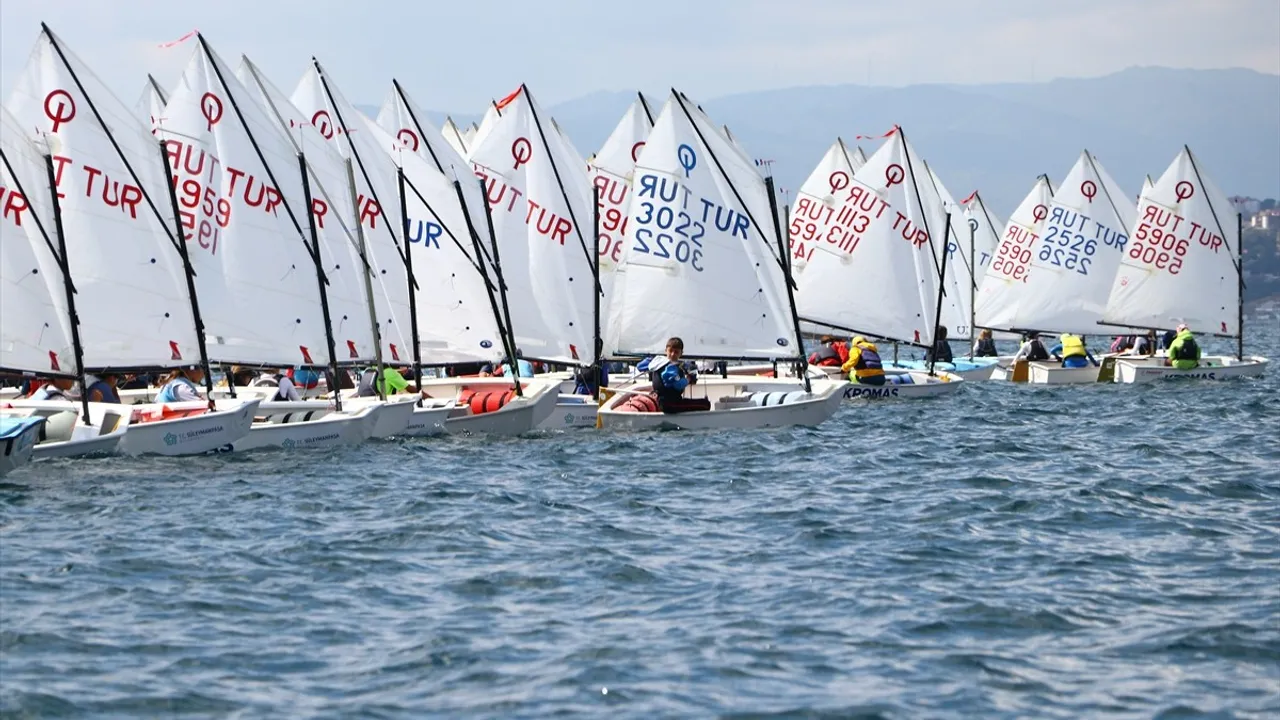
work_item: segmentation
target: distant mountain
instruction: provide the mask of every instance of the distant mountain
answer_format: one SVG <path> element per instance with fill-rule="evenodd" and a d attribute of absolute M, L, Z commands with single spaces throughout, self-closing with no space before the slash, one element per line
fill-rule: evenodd
<path fill-rule="evenodd" d="M 779 186 L 795 190 L 838 135 L 872 153 L 879 140 L 854 141 L 856 134 L 879 136 L 897 123 L 957 199 L 977 188 L 1003 220 L 1030 189 L 1036 175 L 1047 172 L 1056 185 L 1069 170 L 1082 149 L 1088 148 L 1131 195 L 1136 196 L 1146 173 L 1158 178 L 1184 143 L 1191 145 L 1215 182 L 1227 194 L 1280 197 L 1280 77 L 1247 70 L 1185 70 L 1135 67 L 1105 77 L 1032 83 L 980 85 L 921 85 L 897 88 L 850 85 L 785 88 L 697 100 L 716 121 L 726 124 L 754 157 L 772 159 Z M 597 92 L 547 108 L 584 154 L 600 146 L 635 96 L 633 92 Z M 480 113 L 451 113 L 457 123 L 479 121 Z M 645 92 L 660 105 L 666 94 Z M 440 123 L 446 113 L 430 112 L 434 122 Z"/>

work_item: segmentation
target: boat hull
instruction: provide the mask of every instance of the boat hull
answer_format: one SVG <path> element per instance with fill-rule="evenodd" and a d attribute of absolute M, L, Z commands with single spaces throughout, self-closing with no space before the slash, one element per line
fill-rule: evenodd
<path fill-rule="evenodd" d="M 591 396 L 568 394 L 561 392 L 558 396 L 553 412 L 538 425 L 538 429 L 548 430 L 578 428 L 595 428 L 597 424 L 598 404 Z"/>
<path fill-rule="evenodd" d="M 667 428 L 693 430 L 722 429 L 754 429 L 793 426 L 816 426 L 828 419 L 838 410 L 843 400 L 847 382 L 827 379 L 811 379 L 812 392 L 805 393 L 800 379 L 737 376 L 728 378 L 702 378 L 686 392 L 690 397 L 709 399 L 712 410 L 675 413 L 625 411 L 620 409 L 631 395 L 647 393 L 653 387 L 648 383 L 636 383 L 618 392 L 601 405 L 598 411 L 600 426 L 607 429 L 634 430 Z M 787 401 L 779 404 L 755 404 L 757 394 L 766 403 L 771 395 L 778 398 L 788 396 Z"/>
<path fill-rule="evenodd" d="M 428 398 L 424 405 L 435 406 L 452 404 L 444 424 L 445 429 L 449 434 L 472 435 L 478 434 L 506 436 L 518 435 L 535 430 L 555 409 L 560 381 L 556 379 L 521 378 L 522 396 L 512 398 L 497 410 L 477 413 L 467 404 L 458 402 L 458 398 L 469 392 L 503 392 L 513 387 L 512 381 L 504 378 L 457 378 L 424 379 L 422 387 Z"/>
<path fill-rule="evenodd" d="M 9 404 L 13 407 L 23 409 L 46 418 L 45 435 L 46 439 L 37 443 L 32 456 L 37 459 L 73 457 L 112 454 L 127 431 L 131 417 L 131 408 L 111 403 L 88 403 L 90 424 L 84 424 L 82 416 L 83 408 L 81 404 L 60 400 L 50 401 L 18 400 Z"/>
<path fill-rule="evenodd" d="M 341 412 L 333 411 L 326 401 L 305 400 L 296 402 L 262 402 L 255 414 L 257 418 L 246 435 L 231 443 L 230 450 L 243 451 L 267 448 L 298 450 L 333 447 L 356 444 L 370 437 L 377 425 L 378 415 L 387 408 L 383 403 L 371 403 L 359 408 L 345 409 Z"/>
<path fill-rule="evenodd" d="M 261 401 L 255 398 L 219 402 L 217 410 L 209 412 L 206 401 L 194 401 L 156 405 L 134 406 L 135 413 L 131 420 L 129 429 L 116 448 L 118 453 L 128 455 L 143 455 L 150 454 L 174 456 L 200 454 L 213 451 L 228 451 L 233 449 L 232 444 L 249 433 L 256 409 Z M 205 407 L 204 413 L 163 420 L 163 408 L 181 411 L 197 411 Z M 158 414 L 161 419 L 151 419 Z"/>
<path fill-rule="evenodd" d="M 1182 370 L 1163 364 L 1165 358 L 1117 359 L 1115 371 L 1114 382 L 1126 384 L 1198 380 L 1220 381 L 1248 377 L 1259 377 L 1265 373 L 1269 360 L 1260 356 L 1247 357 L 1242 360 L 1229 356 L 1212 356 L 1203 358 L 1201 367 L 1189 370 Z"/>
<path fill-rule="evenodd" d="M 0 476 L 4 476 L 30 462 L 41 427 L 44 423 L 44 419 L 36 417 L 15 418 L 20 425 L 17 430 L 9 433 L 0 439 Z"/>
<path fill-rule="evenodd" d="M 1031 384 L 1044 385 L 1067 385 L 1095 383 L 1099 381 L 1100 371 L 1100 366 L 1089 365 L 1081 368 L 1066 368 L 1057 364 L 1041 363 L 1032 363 L 1029 368 L 1027 382 Z"/>

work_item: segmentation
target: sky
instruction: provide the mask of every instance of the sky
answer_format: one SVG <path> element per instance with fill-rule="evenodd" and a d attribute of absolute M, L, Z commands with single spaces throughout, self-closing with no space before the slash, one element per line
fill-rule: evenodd
<path fill-rule="evenodd" d="M 983 0 L 965 3 L 948 0 L 646 0 L 625 3 L 602 0 L 470 1 L 311 0 L 0 0 L 0 92 L 6 98 L 29 56 L 43 21 L 129 105 L 140 96 L 148 71 L 166 88 L 173 86 L 194 49 L 191 41 L 160 48 L 196 28 L 232 66 L 245 53 L 279 86 L 290 91 L 314 54 L 352 102 L 379 105 L 395 76 L 426 109 L 477 113 L 487 101 L 527 82 L 546 105 L 604 90 L 664 90 L 672 85 L 700 99 L 798 85 L 1035 82 L 1061 77 L 1093 77 L 1144 64 L 1188 69 L 1242 67 L 1280 75 L 1280 3 L 1276 0 Z"/>

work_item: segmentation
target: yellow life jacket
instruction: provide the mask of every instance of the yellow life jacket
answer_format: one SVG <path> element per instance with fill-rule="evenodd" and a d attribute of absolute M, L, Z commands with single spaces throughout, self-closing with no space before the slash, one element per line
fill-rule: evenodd
<path fill-rule="evenodd" d="M 1087 354 L 1083 340 L 1079 335 L 1063 334 L 1060 338 L 1062 346 L 1062 351 L 1061 358 L 1067 358 L 1077 356 L 1086 356 Z"/>

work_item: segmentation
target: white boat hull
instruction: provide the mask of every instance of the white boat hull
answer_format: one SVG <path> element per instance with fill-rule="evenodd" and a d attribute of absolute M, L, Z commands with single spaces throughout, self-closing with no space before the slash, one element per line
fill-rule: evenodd
<path fill-rule="evenodd" d="M 1067 368 L 1055 363 L 1037 363 L 1030 364 L 1027 383 L 1043 385 L 1066 385 L 1095 383 L 1099 381 L 1100 366 L 1089 365 L 1081 368 Z"/>
<path fill-rule="evenodd" d="M 34 422 L 14 435 L 0 439 L 0 477 L 4 476 L 16 469 L 25 465 L 31 460 L 33 452 L 43 421 Z"/>
<path fill-rule="evenodd" d="M 89 425 L 83 422 L 81 404 L 63 400 L 47 401 L 17 400 L 10 403 L 12 407 L 25 410 L 46 418 L 44 435 L 47 439 L 37 443 L 32 456 L 38 459 L 112 454 L 127 431 L 131 417 L 131 408 L 111 403 L 89 403 Z"/>
<path fill-rule="evenodd" d="M 356 444 L 370 437 L 377 426 L 378 415 L 388 407 L 380 402 L 366 404 L 362 407 L 333 411 L 328 401 L 304 400 L 295 402 L 262 402 L 256 412 L 251 430 L 243 437 L 231 443 L 230 450 L 241 451 L 268 448 L 295 450 L 332 447 Z M 219 405 L 238 401 L 220 400 Z"/>
<path fill-rule="evenodd" d="M 548 430 L 578 428 L 595 428 L 597 423 L 598 403 L 590 396 L 561 393 L 558 396 L 553 412 L 538 425 L 538 429 Z"/>
<path fill-rule="evenodd" d="M 932 377 L 924 371 L 885 368 L 885 373 L 887 380 L 883 386 L 851 383 L 844 389 L 844 398 L 852 400 L 905 400 L 935 397 L 952 393 L 958 391 L 965 381 L 959 375 L 938 370 Z M 813 367 L 814 372 L 829 377 L 839 379 L 841 375 L 839 368 L 826 366 Z M 908 383 L 892 383 L 893 376 L 909 376 L 912 380 Z"/>
<path fill-rule="evenodd" d="M 714 377 L 700 377 L 698 383 L 686 390 L 686 397 L 709 399 L 712 410 L 674 413 L 628 411 L 619 409 L 631 395 L 648 393 L 653 388 L 649 382 L 635 383 L 620 391 L 600 406 L 599 419 L 602 428 L 628 430 L 670 428 L 694 430 L 703 429 L 751 429 L 792 426 L 816 426 L 828 419 L 839 409 L 847 385 L 845 381 L 815 378 L 811 380 L 812 392 L 805 393 L 800 379 L 738 376 L 726 378 Z M 790 396 L 783 404 L 755 404 L 757 394 L 764 403 L 770 402 L 769 397 L 780 399 Z"/>
<path fill-rule="evenodd" d="M 424 379 L 421 387 L 429 398 L 424 404 L 431 406 L 452 403 L 444 428 L 451 434 L 480 434 L 510 436 L 518 435 L 535 430 L 555 409 L 560 381 L 554 379 L 524 378 L 520 379 L 523 396 L 514 397 L 497 410 L 475 413 L 469 405 L 456 401 L 464 391 L 489 391 L 504 392 L 514 386 L 511 379 L 468 377 L 458 378 Z"/>
<path fill-rule="evenodd" d="M 451 402 L 434 406 L 425 404 L 419 406 L 415 405 L 407 426 L 403 434 L 412 437 L 422 437 L 442 435 L 447 433 L 446 424 L 447 419 L 454 406 Z"/>
<path fill-rule="evenodd" d="M 1267 358 L 1257 356 L 1247 357 L 1241 360 L 1231 356 L 1203 356 L 1201 367 L 1189 370 L 1182 370 L 1162 364 L 1166 358 L 1160 357 L 1135 359 L 1119 358 L 1116 362 L 1114 381 L 1118 383 L 1146 383 L 1170 381 L 1204 380 L 1217 381 L 1248 377 L 1257 377 L 1263 375 L 1269 362 Z"/>
<path fill-rule="evenodd" d="M 129 429 L 116 448 L 118 453 L 129 455 L 153 454 L 174 456 L 200 454 L 212 451 L 226 451 L 232 449 L 232 443 L 249 434 L 255 411 L 261 401 L 255 398 L 219 402 L 216 412 L 207 410 L 207 402 L 202 400 L 163 404 L 134 406 Z M 204 407 L 204 413 L 161 420 L 163 409 L 197 411 Z"/>

